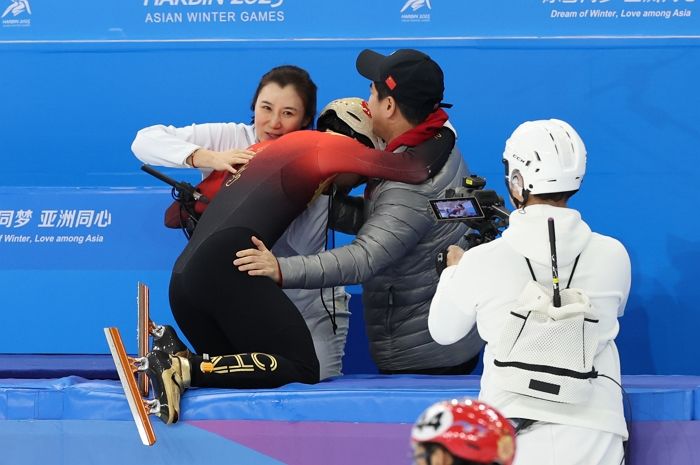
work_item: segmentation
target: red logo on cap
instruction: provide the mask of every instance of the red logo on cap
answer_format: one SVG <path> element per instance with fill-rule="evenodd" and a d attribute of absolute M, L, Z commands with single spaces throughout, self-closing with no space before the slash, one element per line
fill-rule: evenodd
<path fill-rule="evenodd" d="M 368 117 L 372 118 L 371 112 L 368 106 L 368 103 L 364 100 L 362 100 L 361 105 L 363 111 Z"/>
<path fill-rule="evenodd" d="M 394 90 L 394 88 L 398 85 L 390 74 L 385 80 L 385 84 L 389 87 L 390 90 Z"/>

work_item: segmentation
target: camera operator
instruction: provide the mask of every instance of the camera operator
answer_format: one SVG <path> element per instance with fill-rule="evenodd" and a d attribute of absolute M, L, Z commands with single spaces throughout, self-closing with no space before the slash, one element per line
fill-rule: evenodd
<path fill-rule="evenodd" d="M 507 140 L 503 158 L 506 170 L 506 182 L 511 200 L 517 209 L 510 214 L 510 222 L 502 237 L 464 252 L 453 246 L 448 253 L 448 266 L 442 274 L 430 309 L 429 328 L 432 336 L 438 343 L 449 344 L 467 334 L 475 325 L 486 344 L 480 398 L 520 425 L 516 465 L 621 464 L 624 460 L 623 440 L 628 436 L 622 405 L 619 358 L 614 340 L 619 330 L 618 317 L 623 314 L 630 287 L 630 261 L 624 246 L 613 238 L 592 232 L 578 211 L 567 207 L 568 200 L 579 188 L 586 168 L 586 150 L 580 137 L 570 125 L 560 120 L 541 120 L 521 124 Z M 504 352 L 504 328 L 518 306 L 524 289 L 535 281 L 551 289 L 555 269 L 553 256 L 558 258 L 563 284 L 586 296 L 591 305 L 589 309 L 596 314 L 597 332 L 593 364 L 596 371 L 590 382 L 591 394 L 582 401 L 559 402 L 515 392 L 512 378 L 497 377 L 496 355 Z M 554 255 L 548 242 L 548 218 L 552 218 L 556 227 L 557 246 Z M 568 347 L 557 347 L 557 351 L 565 351 Z"/>
<path fill-rule="evenodd" d="M 508 224 L 510 210 L 505 207 L 503 199 L 493 190 L 484 190 L 486 179 L 473 174 L 463 179 L 463 186 L 447 189 L 441 199 L 430 199 L 429 203 L 438 222 L 451 221 L 458 221 L 466 224 L 468 228 L 463 241 L 467 249 L 493 240 L 501 234 Z M 440 275 L 447 265 L 448 253 L 454 265 L 464 250 L 460 246 L 451 245 L 439 252 L 436 257 L 436 266 L 437 274 Z"/>

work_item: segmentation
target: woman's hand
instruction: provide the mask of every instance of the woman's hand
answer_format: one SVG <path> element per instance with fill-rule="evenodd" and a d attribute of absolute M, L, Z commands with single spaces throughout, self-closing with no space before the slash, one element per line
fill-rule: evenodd
<path fill-rule="evenodd" d="M 190 165 L 197 168 L 209 168 L 218 171 L 227 171 L 234 174 L 243 166 L 249 162 L 254 157 L 255 152 L 248 150 L 236 149 L 225 151 L 216 151 L 200 148 L 194 152 L 188 157 L 187 162 Z"/>

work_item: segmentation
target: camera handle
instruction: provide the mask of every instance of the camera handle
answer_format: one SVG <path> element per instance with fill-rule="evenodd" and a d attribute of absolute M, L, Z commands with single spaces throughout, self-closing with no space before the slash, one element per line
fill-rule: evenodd
<path fill-rule="evenodd" d="M 508 219 L 510 215 L 510 211 L 505 208 L 506 207 L 502 208 L 499 206 L 495 205 L 491 205 L 488 207 L 494 210 L 495 215 L 502 219 L 506 220 Z"/>
<path fill-rule="evenodd" d="M 190 199 L 201 202 L 205 204 L 209 204 L 209 199 L 196 190 L 190 183 L 177 181 L 152 168 L 151 166 L 145 164 L 141 166 L 142 170 L 151 175 L 171 186 L 176 191 L 176 199 L 186 202 Z"/>
<path fill-rule="evenodd" d="M 436 254 L 436 264 L 435 262 L 436 270 L 439 277 L 447 266 L 447 257 L 448 251 L 449 250 L 445 249 Z"/>

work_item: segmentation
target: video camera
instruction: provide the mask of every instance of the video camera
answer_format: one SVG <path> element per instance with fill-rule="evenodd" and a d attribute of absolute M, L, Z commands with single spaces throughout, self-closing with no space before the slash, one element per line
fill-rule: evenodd
<path fill-rule="evenodd" d="M 459 221 L 465 223 L 469 228 L 465 236 L 469 248 L 488 242 L 496 238 L 508 225 L 510 211 L 505 207 L 504 200 L 493 190 L 484 190 L 486 179 L 475 175 L 463 178 L 463 186 L 447 189 L 443 198 L 429 200 L 432 211 L 438 221 Z M 443 251 L 438 254 L 436 267 L 439 275 L 445 267 L 447 251 Z"/>
<path fill-rule="evenodd" d="M 151 166 L 143 164 L 140 169 L 153 176 L 172 187 L 172 196 L 175 201 L 166 211 L 165 216 L 165 227 L 182 229 L 185 236 L 189 239 L 194 231 L 200 216 L 194 209 L 194 205 L 196 201 L 208 204 L 210 200 L 196 188 L 190 184 L 186 182 L 177 181 L 152 168 Z"/>

